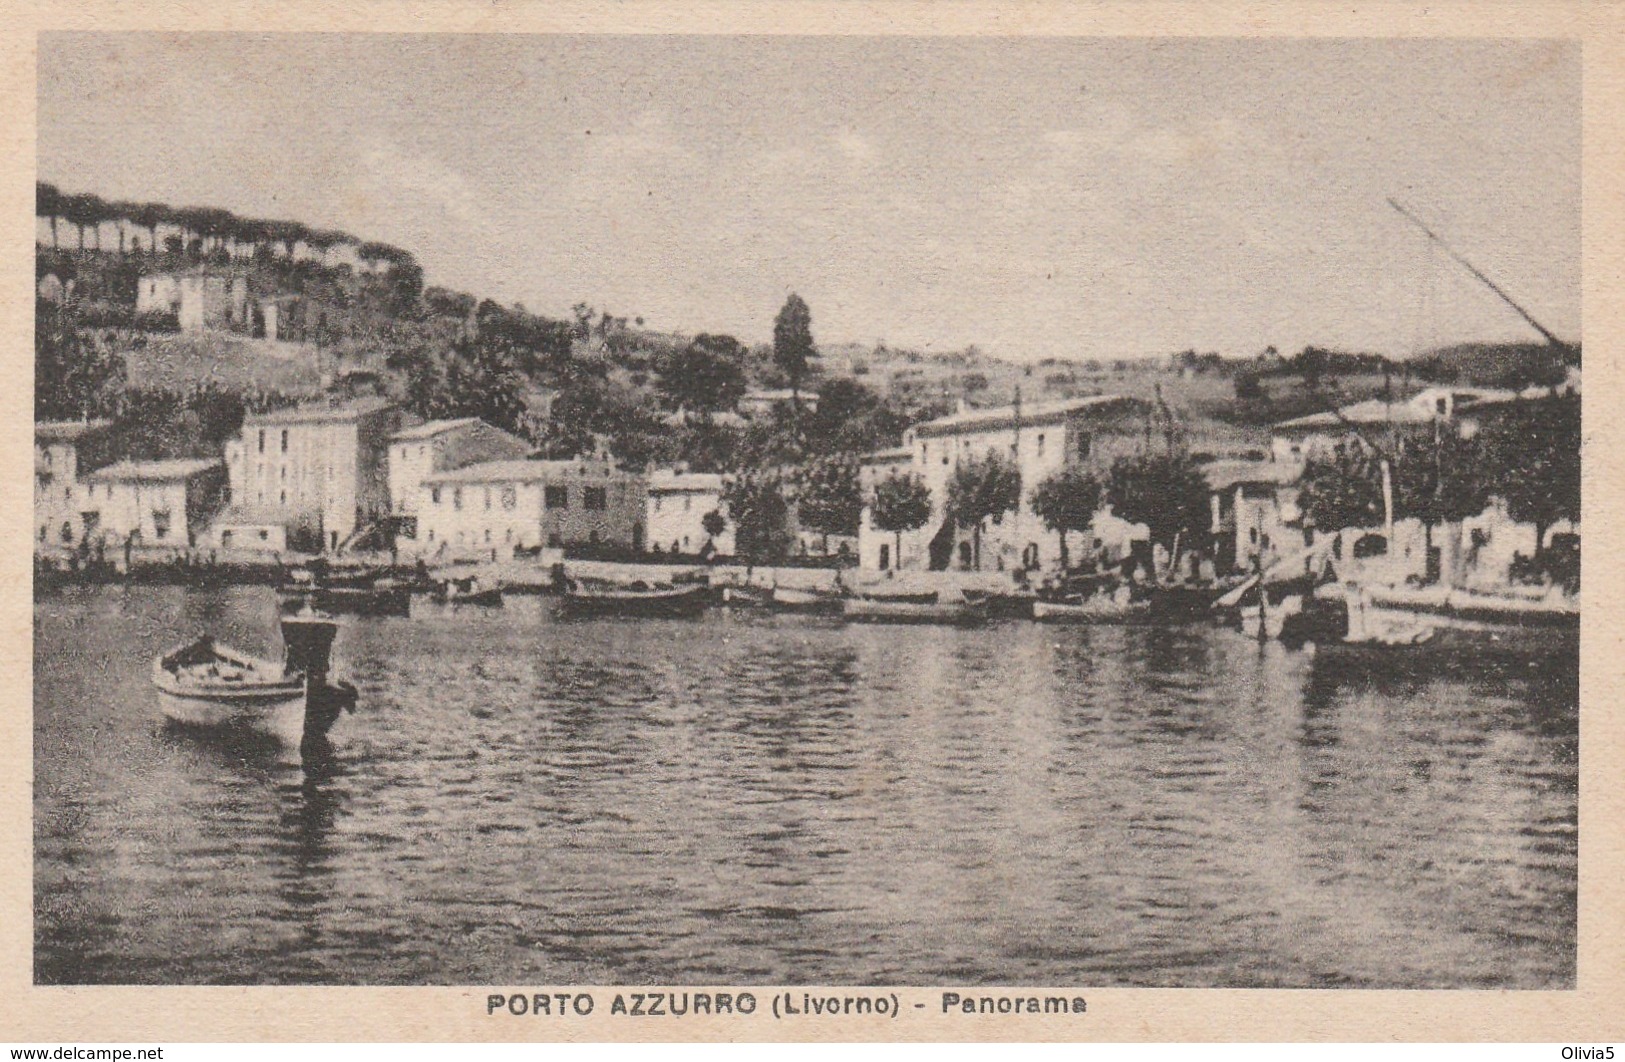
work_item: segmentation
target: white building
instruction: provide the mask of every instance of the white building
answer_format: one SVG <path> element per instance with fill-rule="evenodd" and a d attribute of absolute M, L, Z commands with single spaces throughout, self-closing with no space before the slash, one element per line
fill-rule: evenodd
<path fill-rule="evenodd" d="M 1382 445 L 1404 435 L 1431 434 L 1436 424 L 1452 424 L 1464 439 L 1476 433 L 1484 414 L 1496 412 L 1519 398 L 1516 392 L 1478 388 L 1432 387 L 1400 402 L 1374 399 L 1274 424 L 1272 428 L 1272 458 L 1278 462 L 1299 463 L 1356 434 L 1363 434 Z"/>
<path fill-rule="evenodd" d="M 645 513 L 647 551 L 668 554 L 699 554 L 708 542 L 716 553 L 729 557 L 735 552 L 735 531 L 722 500 L 723 479 L 721 475 L 658 470 L 650 475 Z M 725 520 L 724 530 L 714 537 L 703 527 L 706 515 L 716 512 Z"/>
<path fill-rule="evenodd" d="M 1102 473 L 1117 457 L 1136 452 L 1143 436 L 1146 404 L 1126 396 L 1104 395 L 1056 402 L 963 411 L 914 426 L 905 435 L 906 464 L 896 450 L 872 456 L 863 463 L 862 477 L 870 484 L 890 473 L 919 475 L 931 493 L 932 515 L 925 528 L 901 534 L 900 557 L 894 556 L 899 536 L 876 528 L 866 506 L 860 525 L 859 544 L 860 567 L 876 570 L 894 566 L 909 569 L 1009 570 L 1053 566 L 1059 562 L 1059 537 L 1030 511 L 1030 493 L 1045 478 L 1067 466 L 1080 465 Z M 947 518 L 948 485 L 959 462 L 992 454 L 1014 462 L 1021 479 L 1019 507 L 985 523 L 979 535 Z M 1134 534 L 1144 538 L 1144 530 L 1106 516 L 1097 520 L 1094 535 L 1115 557 Z M 1069 554 L 1093 545 L 1075 534 L 1069 540 Z"/>
<path fill-rule="evenodd" d="M 523 458 L 529 455 L 532 449 L 526 441 L 476 418 L 468 418 L 432 421 L 396 432 L 389 440 L 388 463 L 388 487 L 392 514 L 397 517 L 398 533 L 407 538 L 415 538 L 416 516 L 422 485 L 429 476 L 485 462 Z"/>
<path fill-rule="evenodd" d="M 87 510 L 96 513 L 96 532 L 108 546 L 128 544 L 134 547 L 181 550 L 197 546 L 219 504 L 226 481 L 221 460 L 209 458 L 132 462 L 127 460 L 101 469 L 85 477 Z"/>
<path fill-rule="evenodd" d="M 36 422 L 34 442 L 34 521 L 36 532 L 35 550 L 44 553 L 74 549 L 96 533 L 98 517 L 94 510 L 86 505 L 86 490 L 81 478 L 111 462 L 110 421 Z"/>
<path fill-rule="evenodd" d="M 417 504 L 418 535 L 410 545 L 411 552 L 445 559 L 511 556 L 514 551 L 549 547 L 582 550 L 614 549 L 638 552 L 643 550 L 646 482 L 643 476 L 618 470 L 607 455 L 558 461 L 506 460 L 477 464 L 424 477 Z"/>

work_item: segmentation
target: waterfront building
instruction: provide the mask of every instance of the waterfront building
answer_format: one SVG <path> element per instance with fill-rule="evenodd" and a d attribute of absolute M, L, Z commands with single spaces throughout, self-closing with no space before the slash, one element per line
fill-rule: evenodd
<path fill-rule="evenodd" d="M 646 477 L 617 469 L 608 454 L 564 460 L 506 460 L 481 463 L 424 477 L 416 505 L 418 534 L 411 551 L 443 559 L 510 556 L 517 550 L 529 551 L 544 547 L 591 551 L 613 549 L 642 552 L 645 538 Z"/>
<path fill-rule="evenodd" d="M 532 452 L 531 446 L 524 440 L 475 417 L 431 421 L 401 430 L 390 438 L 388 461 L 388 488 L 397 539 L 415 539 L 417 534 L 417 508 L 423 483 L 429 476 L 485 462 L 524 458 Z"/>
<path fill-rule="evenodd" d="M 709 540 L 715 553 L 730 557 L 735 552 L 735 530 L 731 521 L 727 522 L 722 532 L 713 538 L 703 525 L 707 513 L 718 512 L 726 520 L 728 515 L 722 499 L 723 479 L 721 475 L 668 470 L 657 470 L 649 476 L 645 512 L 647 551 L 668 554 L 696 554 L 702 551 Z"/>
<path fill-rule="evenodd" d="M 1431 387 L 1406 400 L 1388 401 L 1378 398 L 1273 424 L 1271 455 L 1276 462 L 1295 463 L 1328 451 L 1337 444 L 1359 434 L 1383 447 L 1404 436 L 1431 436 L 1438 426 L 1450 425 L 1466 439 L 1476 433 L 1484 419 L 1519 399 L 1517 392 L 1479 388 Z"/>
<path fill-rule="evenodd" d="M 1200 467 L 1210 489 L 1212 558 L 1219 572 L 1252 572 L 1260 562 L 1266 569 L 1286 556 L 1302 554 L 1307 546 L 1296 501 L 1302 464 L 1267 460 L 1219 459 Z"/>
<path fill-rule="evenodd" d="M 36 534 L 35 552 L 47 553 L 78 548 L 96 528 L 97 516 L 93 509 L 87 508 L 83 477 L 111 463 L 114 456 L 110 421 L 36 422 L 34 437 L 34 522 Z"/>
<path fill-rule="evenodd" d="M 1059 562 L 1059 537 L 1030 511 L 1030 492 L 1046 477 L 1068 466 L 1082 466 L 1102 475 L 1115 458 L 1136 452 L 1142 445 L 1147 407 L 1141 400 L 1119 395 L 1101 395 L 1064 401 L 961 411 L 914 426 L 904 436 L 905 462 L 896 450 L 869 456 L 860 468 L 867 489 L 887 474 L 911 473 L 920 476 L 931 492 L 932 514 L 925 528 L 901 534 L 900 557 L 891 556 L 899 536 L 876 529 L 866 506 L 860 525 L 859 554 L 861 568 L 1000 570 L 1052 567 Z M 960 461 L 995 454 L 1013 462 L 1021 478 L 1021 496 L 1017 508 L 987 522 L 981 530 L 979 557 L 972 528 L 958 526 L 946 515 L 948 485 Z M 1069 551 L 1075 558 L 1083 548 L 1121 557 L 1134 537 L 1144 538 L 1144 529 L 1106 515 L 1099 517 L 1089 541 L 1074 533 L 1069 539 Z"/>
<path fill-rule="evenodd" d="M 335 406 L 316 405 L 247 416 L 240 436 L 226 444 L 231 506 L 215 524 L 215 543 L 225 549 L 228 533 L 232 547 L 336 552 L 389 513 L 388 440 L 400 429 L 401 413 L 384 398 L 370 397 Z M 284 541 L 280 547 L 260 531 L 280 526 Z"/>
<path fill-rule="evenodd" d="M 95 516 L 94 536 L 107 546 L 183 550 L 198 545 L 223 496 L 226 478 L 222 463 L 217 457 L 150 461 L 120 461 L 85 476 L 87 514 Z"/>

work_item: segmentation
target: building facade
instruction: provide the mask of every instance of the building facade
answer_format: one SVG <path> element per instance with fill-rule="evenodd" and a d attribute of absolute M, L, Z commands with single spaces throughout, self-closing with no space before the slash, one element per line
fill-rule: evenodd
<path fill-rule="evenodd" d="M 339 550 L 353 535 L 389 514 L 388 450 L 390 438 L 400 429 L 401 413 L 384 398 L 364 398 L 339 406 L 311 406 L 246 417 L 241 436 L 226 445 L 231 506 L 216 525 L 215 538 L 232 531 L 235 546 L 258 540 L 258 532 L 271 525 L 285 529 L 285 548 L 314 552 Z"/>
<path fill-rule="evenodd" d="M 223 498 L 226 476 L 220 459 L 207 458 L 133 462 L 124 460 L 85 476 L 87 510 L 96 513 L 97 534 L 106 545 L 146 549 L 187 550 L 203 543 L 206 531 Z"/>
<path fill-rule="evenodd" d="M 1434 387 L 1422 391 L 1408 399 L 1394 402 L 1374 399 L 1282 422 L 1272 425 L 1271 456 L 1277 462 L 1294 464 L 1327 452 L 1338 443 L 1358 435 L 1385 446 L 1402 437 L 1429 436 L 1441 425 L 1450 425 L 1465 438 L 1473 437 L 1486 416 L 1491 416 L 1519 398 L 1516 392 L 1486 389 Z"/>
<path fill-rule="evenodd" d="M 72 551 L 96 533 L 99 517 L 93 507 L 87 506 L 87 490 L 82 478 L 113 462 L 111 425 L 108 421 L 36 422 L 34 441 L 34 499 L 35 551 L 42 553 Z"/>
<path fill-rule="evenodd" d="M 486 462 L 525 458 L 533 450 L 526 441 L 475 418 L 432 421 L 400 430 L 390 438 L 388 462 L 388 486 L 392 514 L 401 518 L 400 526 L 408 538 L 415 537 L 415 519 L 423 482 L 432 475 Z"/>
<path fill-rule="evenodd" d="M 713 552 L 729 557 L 735 552 L 735 532 L 722 500 L 723 479 L 720 475 L 659 470 L 649 475 L 645 513 L 647 549 L 650 553 L 675 554 L 699 554 L 709 545 Z M 712 536 L 704 526 L 706 516 L 715 511 L 726 521 L 720 534 Z"/>
<path fill-rule="evenodd" d="M 199 269 L 177 273 L 150 274 L 140 278 L 137 287 L 137 313 L 159 312 L 175 314 L 183 333 L 226 330 L 242 330 L 249 327 L 251 312 L 247 278 L 242 275 Z"/>
<path fill-rule="evenodd" d="M 442 559 L 505 557 L 516 551 L 542 548 L 643 550 L 645 537 L 644 515 L 647 486 L 644 476 L 618 470 L 607 455 L 555 461 L 511 460 L 488 462 L 426 476 L 416 504 L 417 534 L 409 552 Z"/>
<path fill-rule="evenodd" d="M 1030 493 L 1042 480 L 1065 467 L 1086 467 L 1101 475 L 1116 458 L 1136 452 L 1141 445 L 1147 408 L 1142 401 L 1124 396 L 1103 395 L 1050 403 L 968 410 L 919 424 L 905 433 L 906 464 L 897 450 L 871 456 L 862 466 L 862 475 L 869 484 L 891 473 L 919 475 L 931 493 L 932 514 L 925 527 L 899 535 L 877 529 L 866 506 L 860 525 L 859 566 L 876 571 L 888 566 L 906 569 L 1009 570 L 1051 567 L 1059 562 L 1059 537 L 1031 512 Z M 996 455 L 1015 464 L 1022 488 L 1018 507 L 984 523 L 980 530 L 958 526 L 947 514 L 949 484 L 960 462 Z M 1106 514 L 1096 522 L 1094 538 L 1102 539 L 1099 547 L 1073 533 L 1067 545 L 1072 557 L 1082 548 L 1104 548 L 1116 556 L 1138 529 Z"/>

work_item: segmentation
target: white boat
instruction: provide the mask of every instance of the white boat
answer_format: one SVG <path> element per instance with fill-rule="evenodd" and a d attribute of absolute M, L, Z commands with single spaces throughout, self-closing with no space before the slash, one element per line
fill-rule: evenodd
<path fill-rule="evenodd" d="M 351 684 L 327 682 L 330 649 L 338 626 L 331 619 L 314 615 L 284 618 L 281 625 L 289 659 L 280 663 L 253 656 L 203 635 L 156 658 L 152 674 L 162 713 L 173 721 L 187 726 L 213 728 L 253 728 L 273 735 L 296 747 L 323 738 L 341 712 L 354 709 L 358 691 Z"/>
<path fill-rule="evenodd" d="M 1102 590 L 1078 600 L 1036 600 L 1032 606 L 1032 618 L 1041 622 L 1109 623 L 1131 621 L 1149 616 L 1151 609 L 1149 600 L 1134 600 L 1130 588 L 1125 585 L 1112 592 Z"/>
<path fill-rule="evenodd" d="M 303 728 L 305 676 L 283 664 L 255 657 L 203 635 L 160 656 L 153 665 L 153 681 L 158 690 L 160 710 L 169 718 L 184 725 L 203 727 L 251 726 L 298 740 Z"/>

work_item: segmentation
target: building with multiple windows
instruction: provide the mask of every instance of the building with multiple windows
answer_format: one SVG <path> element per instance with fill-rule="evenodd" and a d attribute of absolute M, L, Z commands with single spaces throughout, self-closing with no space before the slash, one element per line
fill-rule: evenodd
<path fill-rule="evenodd" d="M 187 550 L 199 544 L 219 506 L 225 486 L 225 472 L 218 458 L 137 461 L 123 461 L 97 470 L 84 478 L 88 535 L 107 545 L 146 549 Z M 89 518 L 94 517 L 94 529 L 88 526 Z"/>
<path fill-rule="evenodd" d="M 335 406 L 318 405 L 247 416 L 240 437 L 226 444 L 231 506 L 215 525 L 214 542 L 223 547 L 228 532 L 235 547 L 262 542 L 259 532 L 276 526 L 284 530 L 284 548 L 306 551 L 335 551 L 389 512 L 388 451 L 390 439 L 401 427 L 401 413 L 384 398 L 370 397 Z"/>
<path fill-rule="evenodd" d="M 36 422 L 34 441 L 34 518 L 37 551 L 45 553 L 78 549 L 87 537 L 87 530 L 94 535 L 98 518 L 93 508 L 86 505 L 86 490 L 83 477 L 109 464 L 113 459 L 110 423 L 105 421 Z"/>
<path fill-rule="evenodd" d="M 1135 452 L 1142 444 L 1148 407 L 1137 399 L 1111 394 L 1057 402 L 970 410 L 918 424 L 904 435 L 905 460 L 899 451 L 885 451 L 864 461 L 862 475 L 869 484 L 889 474 L 919 475 L 931 492 L 932 514 L 925 527 L 898 535 L 875 528 L 867 507 L 860 523 L 859 546 L 860 565 L 866 569 L 1001 570 L 1047 567 L 1059 562 L 1059 538 L 1032 513 L 1029 500 L 1032 489 L 1048 476 L 1067 466 L 1085 466 L 1103 474 L 1115 458 Z M 987 521 L 980 530 L 959 526 L 947 514 L 949 483 L 960 462 L 995 455 L 1013 463 L 1022 481 L 1019 507 Z M 1136 528 L 1121 521 L 1101 520 L 1095 536 L 1113 540 L 1102 545 L 1117 551 Z M 1093 542 L 1068 542 L 1073 557 Z"/>
<path fill-rule="evenodd" d="M 599 547 L 643 551 L 646 477 L 619 470 L 606 454 L 565 460 L 508 460 L 487 462 L 425 476 L 416 500 L 417 534 L 410 551 L 439 558 L 511 556 L 516 549 Z"/>
<path fill-rule="evenodd" d="M 411 540 L 417 537 L 417 510 L 424 481 L 432 475 L 491 461 L 521 459 L 530 454 L 532 449 L 526 441 L 476 418 L 437 420 L 403 429 L 390 438 L 388 460 L 388 489 L 397 538 Z"/>
<path fill-rule="evenodd" d="M 734 528 L 722 500 L 723 480 L 720 475 L 666 470 L 659 470 L 649 475 L 645 511 L 647 550 L 652 553 L 673 554 L 700 554 L 709 545 L 712 552 L 730 557 L 735 551 Z M 714 536 L 704 527 L 706 516 L 714 511 L 724 520 L 723 530 Z"/>

